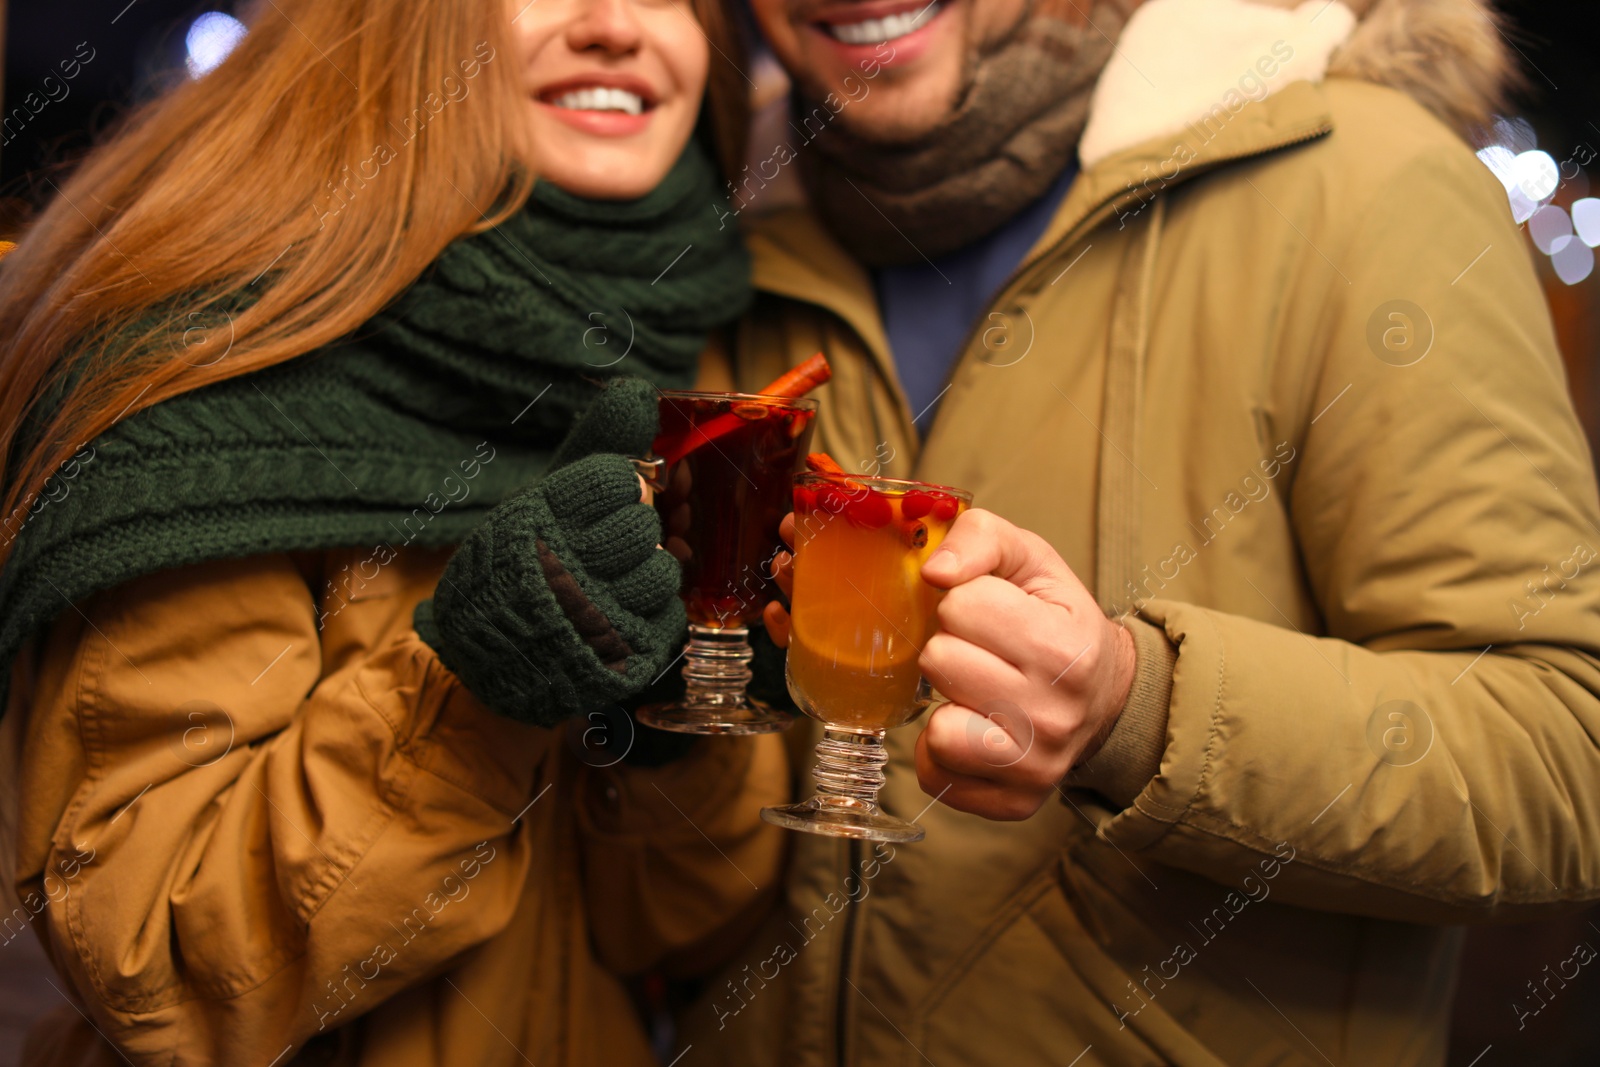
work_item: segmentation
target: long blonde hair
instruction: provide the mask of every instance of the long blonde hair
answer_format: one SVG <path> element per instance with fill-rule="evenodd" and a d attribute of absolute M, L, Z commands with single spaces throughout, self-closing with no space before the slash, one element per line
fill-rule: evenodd
<path fill-rule="evenodd" d="M 283 362 L 351 332 L 404 290 L 453 239 L 500 222 L 523 204 L 534 182 L 520 109 L 524 97 L 508 19 L 483 17 L 500 5 L 427 0 L 263 0 L 248 20 L 250 32 L 221 66 L 129 114 L 110 139 L 90 153 L 0 265 L 0 470 L 7 478 L 0 511 L 0 565 L 10 554 L 12 519 L 34 499 L 53 470 L 91 439 L 134 411 L 201 386 Z M 741 41 L 719 0 L 689 0 L 713 47 L 705 112 L 724 171 L 738 167 L 747 103 Z M 47 415 L 39 403 L 54 392 L 61 396 Z"/>

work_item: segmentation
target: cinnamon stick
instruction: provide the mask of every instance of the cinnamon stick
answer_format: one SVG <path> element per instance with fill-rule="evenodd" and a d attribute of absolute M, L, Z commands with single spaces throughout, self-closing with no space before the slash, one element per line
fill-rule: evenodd
<path fill-rule="evenodd" d="M 678 439 L 669 441 L 658 437 L 653 448 L 665 461 L 669 468 L 695 449 L 726 435 L 744 424 L 745 420 L 731 412 L 725 412 L 703 424 L 695 426 Z M 796 399 L 831 379 L 831 369 L 823 353 L 819 352 L 759 390 L 759 395 Z"/>

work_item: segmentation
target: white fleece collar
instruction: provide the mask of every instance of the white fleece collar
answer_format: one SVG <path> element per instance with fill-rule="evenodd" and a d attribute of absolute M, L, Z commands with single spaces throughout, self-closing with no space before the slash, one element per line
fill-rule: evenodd
<path fill-rule="evenodd" d="M 1147 0 L 1131 17 L 1106 68 L 1097 83 L 1078 153 L 1084 170 L 1121 151 L 1204 120 L 1235 114 L 1252 99 L 1262 99 L 1296 81 L 1321 82 L 1333 52 L 1351 35 L 1358 20 L 1340 0 L 1308 0 L 1291 10 L 1240 0 Z"/>

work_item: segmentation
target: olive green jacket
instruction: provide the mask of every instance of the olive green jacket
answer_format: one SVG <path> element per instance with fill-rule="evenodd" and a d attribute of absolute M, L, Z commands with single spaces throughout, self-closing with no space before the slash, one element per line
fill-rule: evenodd
<path fill-rule="evenodd" d="M 912 758 L 917 726 L 893 732 L 886 809 L 927 827 L 923 843 L 874 846 L 796 834 L 785 907 L 685 1020 L 698 1063 L 860 1067 L 1064 1065 L 1441 1064 L 1461 936 L 1450 924 L 1525 918 L 1600 894 L 1600 503 L 1526 241 L 1512 221 L 1504 188 L 1446 126 L 1406 94 L 1348 77 L 1299 78 L 1220 121 L 1155 135 L 1107 150 L 1087 163 L 1045 234 L 969 336 L 927 440 L 918 444 L 866 274 L 803 209 L 778 211 L 750 225 L 759 299 L 739 338 L 737 375 L 749 388 L 822 348 L 836 367 L 823 399 L 817 443 L 848 467 L 963 486 L 985 507 L 1045 537 L 1136 637 L 1140 663 L 1131 700 L 1106 747 L 1046 809 L 1023 823 L 992 823 L 942 807 L 918 789 Z M 1119 51 L 1159 80 L 1162 67 L 1142 61 L 1131 23 Z"/>

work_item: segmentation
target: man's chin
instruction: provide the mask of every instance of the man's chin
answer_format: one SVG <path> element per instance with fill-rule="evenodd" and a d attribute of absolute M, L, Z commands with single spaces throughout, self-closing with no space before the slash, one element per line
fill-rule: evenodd
<path fill-rule="evenodd" d="M 802 79 L 810 84 L 816 100 L 832 92 L 841 100 L 849 97 L 836 121 L 841 128 L 864 140 L 889 144 L 917 141 L 940 126 L 948 117 L 959 96 L 964 74 L 967 25 L 972 0 L 945 0 L 934 21 L 910 34 L 872 45 L 844 45 L 811 25 L 800 30 Z"/>
<path fill-rule="evenodd" d="M 909 91 L 895 94 L 899 99 L 888 99 L 886 93 L 879 98 L 848 105 L 838 116 L 837 123 L 844 131 L 861 140 L 884 145 L 909 144 L 922 140 L 938 128 L 950 117 L 952 105 L 930 100 L 926 94 Z"/>
<path fill-rule="evenodd" d="M 830 93 L 843 105 L 834 121 L 843 131 L 868 142 L 887 144 L 913 143 L 927 136 L 948 119 L 959 98 L 962 75 L 958 59 L 914 69 L 881 68 L 867 72 L 844 70 L 826 84 L 812 87 L 810 95 L 819 102 Z"/>

